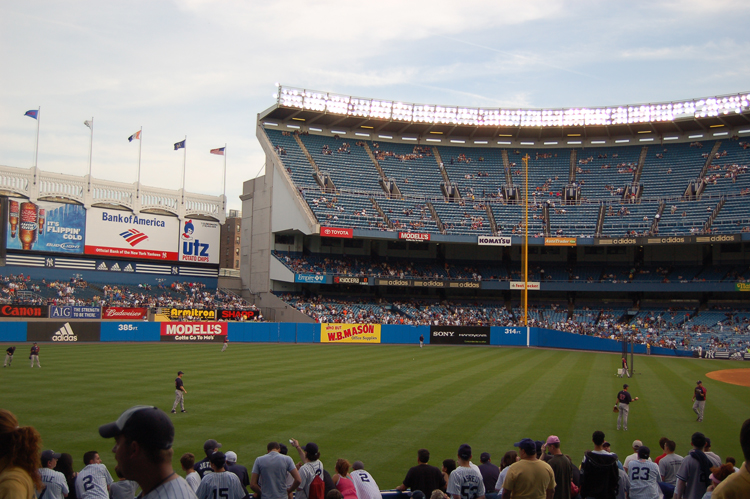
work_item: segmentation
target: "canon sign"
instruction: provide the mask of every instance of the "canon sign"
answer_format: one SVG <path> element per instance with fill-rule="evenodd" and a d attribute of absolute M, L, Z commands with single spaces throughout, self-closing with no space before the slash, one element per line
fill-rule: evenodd
<path fill-rule="evenodd" d="M 342 228 L 324 227 L 320 227 L 320 235 L 323 237 L 349 238 L 353 238 L 353 229 L 349 228 Z"/>

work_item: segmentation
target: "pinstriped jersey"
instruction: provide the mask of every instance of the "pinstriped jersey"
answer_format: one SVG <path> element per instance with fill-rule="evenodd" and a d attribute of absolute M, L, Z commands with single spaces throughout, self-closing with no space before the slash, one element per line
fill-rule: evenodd
<path fill-rule="evenodd" d="M 110 485 L 110 499 L 133 499 L 137 496 L 135 493 L 139 486 L 138 483 L 132 480 L 120 480 Z"/>
<path fill-rule="evenodd" d="M 193 472 L 186 475 L 185 479 L 188 484 L 193 491 L 193 492 L 197 492 L 197 490 L 200 484 L 201 480 L 200 474 L 197 472 Z"/>
<path fill-rule="evenodd" d="M 37 497 L 42 497 L 42 499 L 63 499 L 69 492 L 68 486 L 65 476 L 59 472 L 46 467 L 38 469 L 45 488 L 41 493 L 37 492 Z"/>
<path fill-rule="evenodd" d="M 81 471 L 76 479 L 75 486 L 78 499 L 109 499 L 108 486 L 112 484 L 113 480 L 107 468 L 104 464 L 89 464 Z"/>
<path fill-rule="evenodd" d="M 196 493 L 198 499 L 243 499 L 246 494 L 238 477 L 233 473 L 224 471 L 224 472 L 205 474 Z"/>
<path fill-rule="evenodd" d="M 142 499 L 196 499 L 196 496 L 186 481 L 182 477 L 178 476 L 174 479 L 163 483 L 155 489 L 144 495 Z"/>
<path fill-rule="evenodd" d="M 460 466 L 451 472 L 447 488 L 447 493 L 451 495 L 458 495 L 463 499 L 474 499 L 485 495 L 485 490 L 481 473 L 472 467 Z"/>
<path fill-rule="evenodd" d="M 358 499 L 382 499 L 382 495 L 377 484 L 371 475 L 366 470 L 356 470 L 351 472 L 351 478 L 356 490 Z"/>

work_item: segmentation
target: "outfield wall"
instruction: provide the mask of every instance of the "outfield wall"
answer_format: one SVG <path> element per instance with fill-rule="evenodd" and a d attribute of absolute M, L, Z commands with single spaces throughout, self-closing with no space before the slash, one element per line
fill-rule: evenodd
<path fill-rule="evenodd" d="M 0 342 L 11 343 L 32 341 L 68 343 L 77 342 L 145 342 L 168 341 L 197 342 L 222 342 L 225 337 L 234 342 L 265 343 L 333 343 L 342 342 L 396 344 L 418 344 L 421 335 L 426 343 L 456 345 L 523 346 L 609 352 L 622 352 L 622 347 L 619 341 L 539 328 L 501 327 L 380 325 L 244 322 L 155 322 L 135 321 L 129 322 L 107 321 L 5 321 L 0 324 Z M 653 347 L 651 353 L 657 355 L 680 356 L 692 356 L 693 352 Z M 634 345 L 635 353 L 646 354 L 646 345 Z M 338 334 L 324 331 L 343 331 Z"/>

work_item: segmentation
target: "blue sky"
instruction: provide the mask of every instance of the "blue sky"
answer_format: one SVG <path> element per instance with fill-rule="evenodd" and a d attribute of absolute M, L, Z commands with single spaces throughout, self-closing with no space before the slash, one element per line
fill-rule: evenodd
<path fill-rule="evenodd" d="M 256 115 L 273 104 L 274 83 L 359 96 L 421 103 L 498 107 L 560 107 L 597 106 L 665 101 L 750 91 L 750 30 L 750 2 L 714 0 L 627 2 L 595 1 L 382 1 L 378 2 L 300 1 L 271 2 L 198 0 L 107 2 L 83 0 L 15 2 L 0 0 L 0 64 L 0 164 L 26 168 L 32 165 L 36 123 L 22 114 L 42 106 L 39 163 L 41 170 L 84 175 L 88 168 L 89 131 L 82 122 L 94 116 L 93 176 L 130 183 L 136 181 L 138 145 L 126 138 L 143 126 L 142 184 L 179 189 L 182 171 L 182 152 L 174 152 L 172 144 L 188 136 L 186 189 L 216 196 L 222 192 L 222 158 L 208 154 L 210 149 L 228 144 L 227 207 L 240 208 L 241 183 L 261 172 L 264 158 L 255 136 Z"/>

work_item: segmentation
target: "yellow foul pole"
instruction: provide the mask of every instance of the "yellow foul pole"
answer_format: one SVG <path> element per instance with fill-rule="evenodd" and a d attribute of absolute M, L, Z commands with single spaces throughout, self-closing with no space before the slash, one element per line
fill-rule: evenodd
<path fill-rule="evenodd" d="M 524 224 L 525 235 L 524 240 L 524 256 L 523 260 L 524 264 L 524 288 L 523 292 L 524 312 L 524 326 L 528 327 L 528 230 L 529 226 L 528 215 L 529 194 L 528 189 L 528 163 L 530 158 L 528 154 L 523 157 L 523 161 L 525 169 L 525 186 L 524 205 L 525 209 Z"/>

